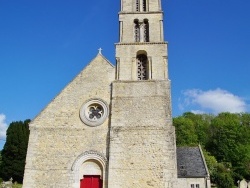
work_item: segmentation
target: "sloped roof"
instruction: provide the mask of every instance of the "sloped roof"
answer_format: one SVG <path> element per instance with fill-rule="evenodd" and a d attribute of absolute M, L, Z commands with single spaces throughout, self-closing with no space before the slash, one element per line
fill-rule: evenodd
<path fill-rule="evenodd" d="M 204 157 L 203 156 L 201 148 L 197 146 L 198 147 L 178 147 L 177 150 L 177 164 L 178 178 L 206 177 L 209 176 L 209 175 Z"/>

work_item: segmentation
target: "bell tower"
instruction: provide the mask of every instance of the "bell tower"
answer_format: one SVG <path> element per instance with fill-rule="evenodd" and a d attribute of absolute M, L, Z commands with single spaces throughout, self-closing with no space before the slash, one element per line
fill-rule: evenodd
<path fill-rule="evenodd" d="M 119 41 L 116 45 L 116 80 L 112 83 L 111 106 L 110 135 L 109 151 L 108 184 L 108 188 L 127 188 L 138 187 L 149 188 L 153 187 L 162 188 L 174 188 L 177 181 L 176 155 L 175 134 L 175 130 L 172 124 L 172 115 L 170 89 L 170 81 L 168 77 L 167 44 L 164 40 L 163 31 L 163 12 L 161 6 L 161 0 L 121 0 L 121 10 L 119 13 Z"/>
<path fill-rule="evenodd" d="M 120 28 L 119 37 L 120 35 L 119 43 L 116 44 L 116 58 L 117 62 L 116 79 L 119 80 L 161 80 L 168 79 L 167 66 L 167 44 L 164 40 L 163 31 L 163 13 L 161 7 L 161 0 L 121 0 L 121 10 L 119 14 L 119 22 Z"/>

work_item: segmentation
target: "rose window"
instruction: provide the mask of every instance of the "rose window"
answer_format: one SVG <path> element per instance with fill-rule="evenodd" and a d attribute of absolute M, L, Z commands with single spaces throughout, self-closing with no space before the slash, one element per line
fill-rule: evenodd
<path fill-rule="evenodd" d="M 83 122 L 87 125 L 92 126 L 97 126 L 102 124 L 106 119 L 108 115 L 108 107 L 106 103 L 100 99 L 92 99 L 88 101 L 82 106 L 82 107 L 80 111 L 80 117 Z"/>

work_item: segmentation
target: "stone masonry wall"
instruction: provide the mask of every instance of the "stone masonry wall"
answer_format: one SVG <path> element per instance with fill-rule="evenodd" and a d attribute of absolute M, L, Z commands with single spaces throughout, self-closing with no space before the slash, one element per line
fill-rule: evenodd
<path fill-rule="evenodd" d="M 123 34 L 122 37 L 122 41 L 119 41 L 123 43 L 135 42 L 134 39 L 134 19 L 138 19 L 140 23 L 141 22 L 145 19 L 148 19 L 149 25 L 149 34 L 151 34 L 149 40 L 150 38 L 150 42 L 163 42 L 162 33 L 162 22 L 159 20 L 163 20 L 162 13 L 160 12 L 156 14 L 149 14 L 146 16 L 143 14 L 138 14 L 137 13 L 136 18 L 134 14 L 120 14 L 119 21 L 120 21 L 124 24 L 121 25 L 122 28 L 121 29 Z"/>
<path fill-rule="evenodd" d="M 79 113 L 81 107 L 85 101 L 91 98 L 99 98 L 105 101 L 109 106 L 110 102 L 110 83 L 114 80 L 115 74 L 114 67 L 100 54 L 57 96 L 31 123 L 30 126 L 30 133 L 23 188 L 30 188 L 36 187 L 43 188 L 61 188 L 79 187 L 80 183 L 79 178 L 76 183 L 72 177 L 77 177 L 79 174 L 72 174 L 72 165 L 79 155 L 87 151 L 96 151 L 107 158 L 108 152 L 109 122 L 109 116 L 102 125 L 95 127 L 90 127 L 86 125 L 80 120 Z M 82 176 L 80 173 L 78 177 Z"/>
<path fill-rule="evenodd" d="M 136 73 L 137 75 L 136 53 L 140 51 L 144 51 L 147 52 L 147 55 L 152 63 L 150 68 L 152 73 L 152 79 L 157 80 L 163 80 L 168 79 L 168 74 L 167 72 L 168 68 L 167 59 L 167 55 L 168 55 L 166 51 L 167 45 L 167 43 L 153 44 L 154 43 L 145 44 L 147 43 L 143 44 L 133 44 L 127 45 L 117 44 L 116 47 L 116 57 L 119 58 L 119 69 L 118 67 L 119 80 L 137 80 Z"/>
<path fill-rule="evenodd" d="M 211 187 L 211 186 L 209 182 L 211 181 L 206 180 L 204 177 L 198 178 L 199 177 L 195 178 L 191 178 L 187 177 L 189 178 L 178 178 L 178 188 L 182 188 L 183 186 L 183 188 L 187 187 L 191 187 L 191 184 L 194 184 L 195 187 L 198 183 L 199 187 L 200 188 L 204 188 Z"/>
<path fill-rule="evenodd" d="M 175 133 L 174 127 L 172 125 L 169 81 L 165 80 L 166 81 L 142 81 L 138 82 L 128 81 L 117 81 L 113 83 L 112 102 L 112 114 L 110 140 L 110 146 L 109 181 L 109 188 L 126 188 L 131 187 L 145 188 L 149 187 L 166 188 L 173 188 L 176 184 L 177 179 L 176 160 Z"/>

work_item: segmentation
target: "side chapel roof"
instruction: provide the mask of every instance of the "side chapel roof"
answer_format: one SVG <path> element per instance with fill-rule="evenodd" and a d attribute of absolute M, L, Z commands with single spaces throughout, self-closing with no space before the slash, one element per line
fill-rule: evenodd
<path fill-rule="evenodd" d="M 201 149 L 200 146 L 196 146 L 198 147 L 178 147 L 177 150 L 177 166 L 178 178 L 188 178 L 203 177 L 207 177 L 210 175 L 209 174 L 204 157 Z"/>

